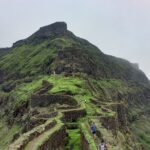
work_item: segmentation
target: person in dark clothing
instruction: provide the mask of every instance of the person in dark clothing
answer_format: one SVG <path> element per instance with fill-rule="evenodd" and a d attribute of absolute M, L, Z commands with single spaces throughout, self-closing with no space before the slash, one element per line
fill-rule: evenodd
<path fill-rule="evenodd" d="M 95 124 L 93 123 L 92 122 L 91 129 L 93 136 L 94 140 L 96 137 L 96 133 L 97 129 Z"/>

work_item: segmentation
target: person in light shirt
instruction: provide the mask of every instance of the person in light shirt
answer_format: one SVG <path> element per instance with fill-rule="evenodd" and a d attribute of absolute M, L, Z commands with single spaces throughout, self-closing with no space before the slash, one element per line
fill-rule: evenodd
<path fill-rule="evenodd" d="M 102 138 L 101 144 L 99 144 L 99 149 L 97 150 L 107 150 L 107 148 L 106 144 Z"/>

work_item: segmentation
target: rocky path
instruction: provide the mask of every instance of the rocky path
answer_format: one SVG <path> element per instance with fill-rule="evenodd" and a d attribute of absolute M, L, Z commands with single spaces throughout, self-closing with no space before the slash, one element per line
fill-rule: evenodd
<path fill-rule="evenodd" d="M 20 138 L 15 141 L 15 142 L 10 145 L 9 150 L 23 150 L 26 144 L 35 137 L 39 136 L 39 135 L 44 133 L 42 132 L 45 132 L 48 128 L 52 128 L 54 125 L 55 127 L 56 121 L 51 119 L 49 120 L 44 124 L 37 127 L 36 127 L 30 131 L 25 133 L 21 136 L 20 137 Z"/>
<path fill-rule="evenodd" d="M 54 133 L 60 129 L 61 129 L 61 128 L 63 124 L 59 121 L 58 121 L 56 125 L 52 128 L 44 132 L 40 135 L 37 137 L 36 137 L 32 140 L 25 146 L 25 150 L 32 150 L 30 149 L 35 150 L 39 150 L 37 149 L 43 145 L 41 144 L 44 144 L 48 139 L 49 141 L 49 139 Z"/>

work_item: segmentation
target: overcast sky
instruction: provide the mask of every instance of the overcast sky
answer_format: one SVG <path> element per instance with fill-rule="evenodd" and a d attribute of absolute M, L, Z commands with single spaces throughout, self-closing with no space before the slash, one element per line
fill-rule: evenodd
<path fill-rule="evenodd" d="M 30 35 L 42 26 L 50 24 L 57 21 L 65 21 L 68 25 L 68 29 L 72 31 L 76 35 L 86 39 L 97 46 L 105 53 L 127 59 L 132 62 L 137 62 L 145 73 L 150 79 L 150 67 L 149 69 L 150 60 L 150 0 L 0 0 L 0 47 L 7 47 L 12 45 L 16 41 L 27 37 Z"/>

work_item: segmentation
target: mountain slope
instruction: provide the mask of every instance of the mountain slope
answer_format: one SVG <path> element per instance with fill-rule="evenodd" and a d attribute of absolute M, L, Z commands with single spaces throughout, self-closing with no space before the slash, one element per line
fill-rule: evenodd
<path fill-rule="evenodd" d="M 125 60 L 106 55 L 101 52 L 98 48 L 91 44 L 87 41 L 77 37 L 67 30 L 67 25 L 62 22 L 58 23 L 55 23 L 51 25 L 41 28 L 35 33 L 28 38 L 27 39 L 16 42 L 11 49 L 11 52 L 7 55 L 4 56 L 0 62 L 0 66 L 3 71 L 10 75 L 11 74 L 16 75 L 22 77 L 29 75 L 33 75 L 37 73 L 41 74 L 46 73 L 50 74 L 54 71 L 59 74 L 63 72 L 70 73 L 74 73 L 81 72 L 96 76 L 98 77 L 117 78 L 128 80 L 134 80 L 140 82 L 148 82 L 148 80 L 144 73 L 137 68 L 132 64 Z"/>
<path fill-rule="evenodd" d="M 139 150 L 143 147 L 148 150 L 150 141 L 149 135 L 150 129 L 147 127 L 149 124 L 148 116 L 150 111 L 149 107 L 150 103 L 150 86 L 149 81 L 145 74 L 135 65 L 126 60 L 105 54 L 96 47 L 86 40 L 75 36 L 73 33 L 67 30 L 67 24 L 63 22 L 57 22 L 41 28 L 36 32 L 27 38 L 14 43 L 11 48 L 3 53 L 0 52 L 1 57 L 0 62 L 0 110 L 1 114 L 0 137 L 0 149 L 8 149 L 8 146 L 17 139 L 22 138 L 22 133 L 29 133 L 37 127 L 42 124 L 50 117 L 56 117 L 53 113 L 62 113 L 62 119 L 68 130 L 70 140 L 64 149 L 75 145 L 80 142 L 84 145 L 81 149 L 85 148 L 94 150 L 97 146 L 103 137 L 109 143 L 111 148 L 117 150 L 132 150 L 136 149 Z M 90 132 L 90 123 L 94 121 L 98 128 L 97 136 L 97 140 L 94 141 Z M 46 143 L 40 143 L 43 149 L 47 146 L 54 146 L 55 145 L 52 141 L 53 137 L 57 142 L 60 137 L 55 135 L 48 138 Z M 81 130 L 77 137 L 74 136 L 74 127 L 77 131 Z M 145 123 L 146 129 L 142 127 L 141 121 Z M 3 142 L 3 135 L 7 139 Z M 34 141 L 34 137 L 28 140 Z M 82 138 L 79 140 L 80 134 Z M 24 143 L 25 146 L 29 143 Z"/>

